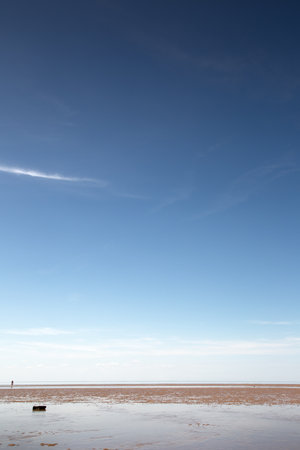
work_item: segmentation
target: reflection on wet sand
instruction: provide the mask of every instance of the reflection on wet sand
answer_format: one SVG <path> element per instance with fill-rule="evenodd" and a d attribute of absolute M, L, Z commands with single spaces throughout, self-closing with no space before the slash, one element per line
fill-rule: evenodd
<path fill-rule="evenodd" d="M 73 450 L 80 449 L 114 449 L 125 450 L 142 448 L 146 449 L 174 449 L 179 450 L 192 449 L 219 450 L 246 449 L 299 450 L 300 434 L 300 407 L 288 405 L 277 406 L 205 405 L 183 404 L 119 404 L 75 403 L 51 404 L 47 412 L 33 414 L 28 403 L 2 403 L 0 407 L 0 420 L 1 424 L 0 443 L 4 447 L 19 447 L 23 449 L 33 449 L 42 447 Z"/>
<path fill-rule="evenodd" d="M 133 449 L 188 449 L 223 450 L 246 449 L 299 450 L 300 434 L 300 386 L 261 386 L 257 387 L 249 386 L 193 386 L 111 387 L 57 387 L 49 389 L 40 387 L 0 390 L 0 447 L 18 447 L 23 449 L 46 448 L 52 447 L 65 450 L 88 449 L 126 450 Z M 32 412 L 32 405 L 37 402 L 48 405 L 46 411 Z"/>

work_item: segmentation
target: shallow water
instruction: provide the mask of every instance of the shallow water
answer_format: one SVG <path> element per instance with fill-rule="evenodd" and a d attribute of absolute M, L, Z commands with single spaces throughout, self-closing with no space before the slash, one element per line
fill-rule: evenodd
<path fill-rule="evenodd" d="M 215 406 L 176 404 L 111 404 L 79 403 L 49 404 L 46 412 L 32 412 L 32 403 L 8 403 L 0 405 L 0 441 L 2 448 L 17 446 L 23 449 L 47 448 L 52 447 L 58 449 L 164 449 L 209 449 L 214 450 L 245 449 L 300 450 L 300 406 L 279 406 Z"/>

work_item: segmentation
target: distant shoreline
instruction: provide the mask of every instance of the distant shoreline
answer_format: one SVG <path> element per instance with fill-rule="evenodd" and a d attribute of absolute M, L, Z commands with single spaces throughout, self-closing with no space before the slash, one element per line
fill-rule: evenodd
<path fill-rule="evenodd" d="M 72 388 L 81 387 L 140 387 L 169 387 L 167 386 L 174 387 L 245 387 L 293 387 L 300 388 L 300 383 L 259 383 L 261 382 L 254 383 L 241 382 L 233 383 L 199 383 L 187 382 L 177 383 L 173 382 L 169 383 L 165 382 L 153 382 L 147 383 L 143 382 L 131 383 L 107 383 L 67 383 L 19 383 L 14 384 L 14 388 L 34 388 L 39 387 L 43 388 L 50 387 L 57 387 L 55 388 L 64 387 L 68 387 Z M 0 383 L 0 388 L 6 388 L 11 386 L 9 384 Z"/>

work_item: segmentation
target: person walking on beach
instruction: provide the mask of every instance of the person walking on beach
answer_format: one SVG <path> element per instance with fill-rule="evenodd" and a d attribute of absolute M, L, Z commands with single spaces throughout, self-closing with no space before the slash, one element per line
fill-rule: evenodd
<path fill-rule="evenodd" d="M 13 388 L 14 382 L 12 379 L 11 384 L 11 388 Z"/>

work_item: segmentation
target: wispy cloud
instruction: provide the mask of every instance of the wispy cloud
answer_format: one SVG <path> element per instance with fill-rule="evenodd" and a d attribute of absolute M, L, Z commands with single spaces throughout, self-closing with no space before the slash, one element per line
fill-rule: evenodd
<path fill-rule="evenodd" d="M 151 339 L 137 338 L 112 339 L 94 335 L 86 338 L 76 329 L 76 334 L 68 336 L 8 336 L 0 338 L 1 370 L 2 381 L 10 379 L 12 372 L 17 377 L 30 380 L 93 380 L 167 380 L 195 380 L 201 378 L 215 380 L 218 374 L 218 379 L 229 380 L 237 379 L 244 380 L 254 379 L 261 380 L 295 380 L 299 371 L 300 337 L 294 337 L 278 339 L 257 339 L 205 340 L 174 338 Z"/>
<path fill-rule="evenodd" d="M 16 329 L 0 330 L 0 333 L 10 335 L 14 335 L 33 336 L 51 336 L 66 335 L 73 334 L 73 332 L 72 331 L 57 329 L 55 328 L 46 327 L 42 328 L 38 328 L 20 329 Z"/>
<path fill-rule="evenodd" d="M 237 74 L 242 73 L 245 69 L 250 67 L 253 63 L 248 59 L 245 58 L 245 56 L 239 57 L 221 54 L 209 55 L 203 52 L 202 54 L 194 54 L 187 49 L 181 48 L 170 43 L 163 39 L 152 41 L 158 51 L 165 56 L 172 60 L 191 65 L 201 71 L 208 71 L 226 74 Z"/>
<path fill-rule="evenodd" d="M 291 99 L 295 92 L 299 90 L 299 76 L 286 70 L 279 64 L 278 59 L 272 57 L 267 49 L 262 47 L 259 51 L 250 47 L 247 52 L 240 53 L 224 51 L 220 52 L 216 48 L 204 46 L 196 51 L 193 45 L 175 43 L 173 39 L 147 33 L 143 29 L 133 33 L 131 29 L 132 38 L 140 45 L 143 45 L 150 50 L 152 54 L 160 55 L 164 61 L 169 61 L 184 66 L 188 66 L 200 74 L 210 75 L 206 78 L 211 83 L 224 83 L 232 86 L 238 86 L 246 82 L 249 77 L 254 75 L 259 82 L 257 86 L 252 86 L 251 92 L 257 97 L 271 95 L 281 100 L 286 101 Z M 202 77 L 202 82 L 205 82 L 205 78 Z"/>
<path fill-rule="evenodd" d="M 186 201 L 191 197 L 193 190 L 193 189 L 189 187 L 187 188 L 174 189 L 172 193 L 161 200 L 151 211 L 153 213 L 155 213 L 159 211 L 174 205 L 175 203 Z"/>
<path fill-rule="evenodd" d="M 202 72 L 206 71 L 212 73 L 236 76 L 248 70 L 252 67 L 256 68 L 258 62 L 257 57 L 253 58 L 249 55 L 245 56 L 244 54 L 239 56 L 236 55 L 220 53 L 213 50 L 207 51 L 207 48 L 196 52 L 188 46 L 176 45 L 173 40 L 167 39 L 163 35 L 158 36 L 157 33 L 155 35 L 148 33 L 144 30 L 132 28 L 132 24 L 130 24 L 130 30 L 129 35 L 131 40 L 143 46 L 153 53 L 157 55 L 163 56 L 164 60 L 172 61 L 181 64 L 189 65 L 199 71 Z"/>
<path fill-rule="evenodd" d="M 266 326 L 270 325 L 281 326 L 286 326 L 293 325 L 297 324 L 297 322 L 287 321 L 269 321 L 257 320 L 253 320 L 249 322 L 257 325 L 262 325 L 262 326 L 266 325 Z"/>
<path fill-rule="evenodd" d="M 39 96 L 41 100 L 48 104 L 59 113 L 64 116 L 66 117 L 70 117 L 76 115 L 77 111 L 69 106 L 67 103 L 60 98 L 54 95 L 51 95 L 43 93 L 39 95 Z"/>
<path fill-rule="evenodd" d="M 118 190 L 110 188 L 109 191 L 112 196 L 126 199 L 139 200 L 149 200 L 152 198 L 150 197 L 145 195 L 123 191 Z"/>
<path fill-rule="evenodd" d="M 21 168 L 6 166 L 0 165 L 0 172 L 1 172 L 13 175 L 18 175 L 31 177 L 35 178 L 51 180 L 55 181 L 74 182 L 84 182 L 95 183 L 99 186 L 103 187 L 107 186 L 107 182 L 100 180 L 88 178 L 67 176 L 60 174 L 52 174 L 44 172 L 38 170 Z"/>
<path fill-rule="evenodd" d="M 233 181 L 225 192 L 221 194 L 213 206 L 197 216 L 198 218 L 212 215 L 221 212 L 245 202 L 260 191 L 266 186 L 276 180 L 299 170 L 293 163 L 272 163 L 270 164 L 265 164 L 249 171 L 240 176 Z"/>
<path fill-rule="evenodd" d="M 105 188 L 106 194 L 115 197 L 127 199 L 138 200 L 149 200 L 150 197 L 135 193 L 129 193 L 125 191 L 115 189 L 110 183 L 104 180 L 85 177 L 81 177 L 67 176 L 62 174 L 56 173 L 50 173 L 39 170 L 16 167 L 4 165 L 0 165 L 0 172 L 11 175 L 16 176 L 21 176 L 34 178 L 43 180 L 47 180 L 60 182 L 77 183 L 87 183 L 97 188 Z"/>
<path fill-rule="evenodd" d="M 280 339 L 242 340 L 199 340 L 167 339 L 163 340 L 131 339 L 119 340 L 114 339 L 103 342 L 98 341 L 90 343 L 69 342 L 22 341 L 14 342 L 0 349 L 2 353 L 10 350 L 26 352 L 41 352 L 42 355 L 47 349 L 47 355 L 54 351 L 55 357 L 67 358 L 84 359 L 110 357 L 108 358 L 145 357 L 157 358 L 171 357 L 175 356 L 180 357 L 220 356 L 265 355 L 300 355 L 300 337 L 289 337 Z"/>

